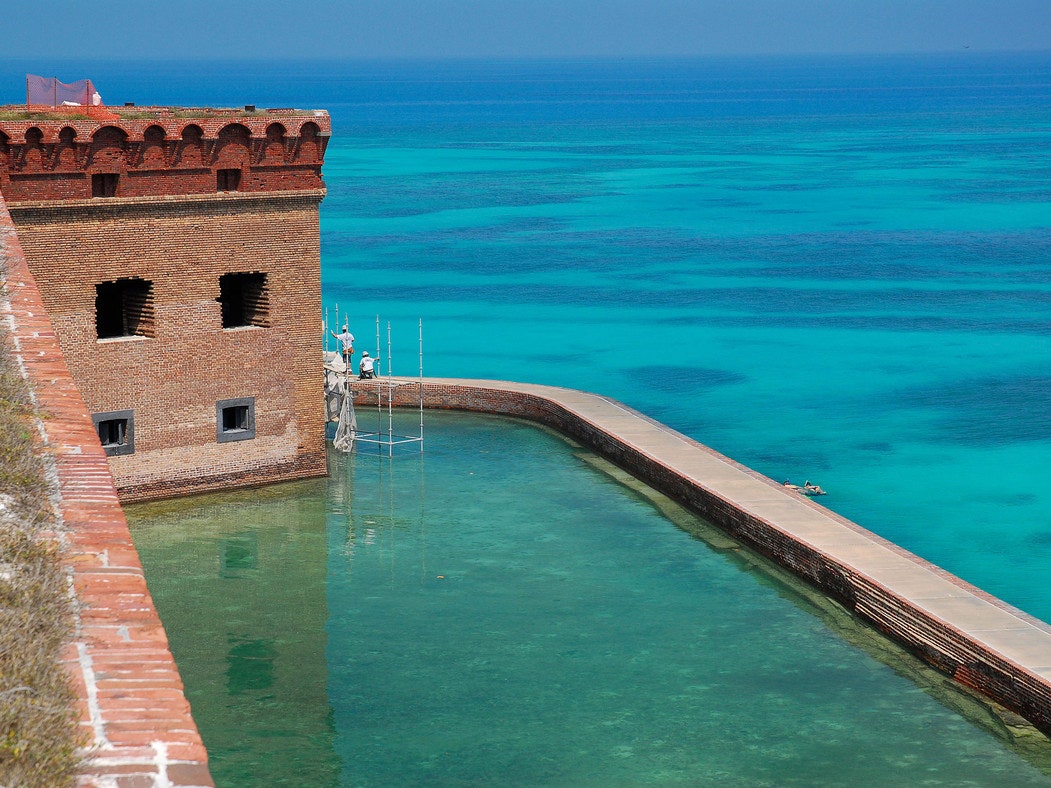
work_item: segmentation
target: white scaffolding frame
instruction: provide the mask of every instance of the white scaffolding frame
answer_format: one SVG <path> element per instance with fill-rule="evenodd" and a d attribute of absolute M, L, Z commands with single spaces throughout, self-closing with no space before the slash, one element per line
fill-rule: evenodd
<path fill-rule="evenodd" d="M 354 421 L 351 434 L 353 443 L 375 444 L 381 448 L 386 447 L 388 456 L 393 458 L 394 446 L 417 443 L 422 454 L 424 441 L 423 390 L 423 345 L 422 318 L 418 322 L 418 379 L 396 379 L 393 374 L 392 355 L 392 334 L 390 321 L 386 322 L 387 351 L 386 356 L 386 375 L 384 376 L 381 368 L 376 368 L 373 380 L 366 383 L 375 383 L 374 387 L 370 385 L 351 387 L 353 370 L 348 367 L 344 373 L 343 397 L 354 396 L 355 389 L 360 391 L 364 388 L 373 392 L 376 398 L 376 430 L 361 430 Z M 394 433 L 393 414 L 395 394 L 402 386 L 417 386 L 418 434 L 413 436 Z M 381 360 L 377 367 L 382 367 L 383 359 L 380 354 L 381 326 L 379 314 L 376 318 L 376 357 Z M 328 314 L 326 309 L 326 351 L 328 340 Z M 338 324 L 338 304 L 336 310 L 336 321 Z"/>
<path fill-rule="evenodd" d="M 391 353 L 391 325 L 388 320 L 386 324 L 387 342 L 386 369 L 387 373 L 384 378 L 381 373 L 374 376 L 377 418 L 377 429 L 373 431 L 356 430 L 354 437 L 356 441 L 386 446 L 388 455 L 392 457 L 395 445 L 418 443 L 422 453 L 424 436 L 423 401 L 423 353 L 422 318 L 418 323 L 418 379 L 414 381 L 408 379 L 398 380 L 393 377 Z M 419 422 L 419 435 L 399 435 L 394 433 L 393 420 L 393 404 L 395 392 L 399 387 L 416 384 Z M 378 357 L 380 345 L 380 317 L 376 315 L 376 352 Z M 382 428 L 384 405 L 383 398 L 384 388 L 387 394 L 386 405 L 387 428 Z"/>

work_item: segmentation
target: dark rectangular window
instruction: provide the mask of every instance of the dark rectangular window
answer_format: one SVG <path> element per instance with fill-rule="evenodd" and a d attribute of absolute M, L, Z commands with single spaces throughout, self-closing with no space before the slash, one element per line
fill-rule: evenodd
<path fill-rule="evenodd" d="M 222 412 L 223 422 L 223 431 L 228 432 L 242 430 L 247 430 L 249 427 L 249 410 L 247 405 L 238 405 L 224 408 Z"/>
<path fill-rule="evenodd" d="M 269 327 L 269 298 L 266 273 L 256 272 L 223 274 L 219 279 L 220 293 L 218 300 L 222 307 L 222 328 L 230 328 L 248 326 Z"/>
<path fill-rule="evenodd" d="M 254 397 L 220 400 L 216 405 L 217 429 L 217 442 L 226 442 L 253 439 L 255 435 Z"/>
<path fill-rule="evenodd" d="M 132 410 L 118 411 L 93 414 L 92 418 L 101 444 L 108 456 L 126 455 L 134 453 L 134 416 Z"/>
<path fill-rule="evenodd" d="M 112 197 L 116 196 L 119 174 L 101 173 L 96 173 L 91 175 L 92 189 L 92 197 Z"/>
<path fill-rule="evenodd" d="M 119 445 L 125 445 L 127 441 L 127 429 L 128 423 L 126 419 L 114 419 L 110 420 L 99 421 L 97 427 L 101 443 L 105 447 Z"/>
<path fill-rule="evenodd" d="M 217 191 L 238 191 L 241 179 L 241 169 L 220 169 L 216 171 L 217 185 Z"/>
<path fill-rule="evenodd" d="M 154 313 L 152 283 L 146 280 L 135 278 L 130 278 L 96 284 L 96 326 L 98 339 L 112 338 L 126 336 L 143 336 L 152 337 L 154 333 Z"/>

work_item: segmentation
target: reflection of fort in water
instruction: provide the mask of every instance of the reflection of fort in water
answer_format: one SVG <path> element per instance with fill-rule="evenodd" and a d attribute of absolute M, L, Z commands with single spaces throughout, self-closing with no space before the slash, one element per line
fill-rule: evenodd
<path fill-rule="evenodd" d="M 323 500 L 325 480 L 284 484 L 242 492 L 132 506 L 127 512 L 174 655 L 182 671 L 201 734 L 213 758 L 250 777 L 263 740 L 287 761 L 287 780 L 299 773 L 306 784 L 325 784 L 333 778 L 332 731 L 326 684 L 326 622 L 329 616 L 326 598 L 328 548 Z M 266 784 L 275 774 L 257 773 L 258 784 Z"/>
<path fill-rule="evenodd" d="M 260 748 L 280 754 L 281 765 L 270 764 L 255 776 L 259 784 L 282 779 L 302 779 L 304 784 L 326 785 L 338 771 L 332 714 L 328 697 L 327 628 L 331 614 L 327 603 L 329 581 L 346 582 L 352 574 L 358 546 L 370 549 L 392 584 L 400 575 L 417 580 L 426 570 L 422 536 L 424 495 L 421 456 L 403 457 L 393 464 L 378 455 L 362 469 L 356 457 L 329 450 L 327 479 L 130 506 L 128 515 L 172 649 L 183 674 L 205 744 L 224 772 L 251 779 Z M 398 533 L 412 532 L 412 551 L 399 550 Z M 406 497 L 406 489 L 420 491 L 418 501 Z M 244 744 L 262 739 L 266 744 Z"/>

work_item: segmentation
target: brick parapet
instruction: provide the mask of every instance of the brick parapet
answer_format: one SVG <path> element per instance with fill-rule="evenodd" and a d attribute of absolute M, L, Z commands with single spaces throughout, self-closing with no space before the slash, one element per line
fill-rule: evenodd
<path fill-rule="evenodd" d="M 179 137 L 191 125 L 200 127 L 206 139 L 217 139 L 221 130 L 233 123 L 244 125 L 256 137 L 265 137 L 267 129 L 274 123 L 279 123 L 289 132 L 299 133 L 305 123 L 317 124 L 319 136 L 331 136 L 331 118 L 326 110 L 268 109 L 249 111 L 237 108 L 181 107 L 154 107 L 142 106 L 131 108 L 110 108 L 105 118 L 81 117 L 74 113 L 59 113 L 43 110 L 25 118 L 0 120 L 0 130 L 14 141 L 25 140 L 26 132 L 33 128 L 41 129 L 42 141 L 48 143 L 58 142 L 60 130 L 67 127 L 74 129 L 78 138 L 92 137 L 101 128 L 112 126 L 122 129 L 132 142 L 144 142 L 146 130 L 155 125 L 163 130 L 167 138 Z M 23 105 L 0 106 L 0 113 L 17 114 L 25 110 Z"/>
<path fill-rule="evenodd" d="M 572 390 L 503 382 L 430 379 L 421 385 L 425 407 L 491 413 L 523 418 L 551 427 L 593 450 L 821 590 L 936 669 L 1027 719 L 1046 735 L 1051 735 L 1051 627 L 837 514 L 697 442 L 613 400 Z M 381 381 L 354 382 L 356 405 L 375 404 L 377 392 L 400 407 L 417 407 L 421 391 L 412 381 L 388 390 Z"/>
<path fill-rule="evenodd" d="M 9 202 L 91 199 L 93 194 L 92 174 L 116 176 L 105 198 L 210 193 L 226 190 L 248 192 L 321 189 L 321 168 L 331 131 L 331 120 L 325 111 L 267 110 L 260 112 L 205 109 L 139 108 L 111 113 L 109 119 L 38 112 L 25 119 L 0 120 L 0 190 Z M 217 178 L 221 171 L 239 173 L 236 182 Z M 0 113 L 17 117 L 19 108 L 6 107 Z"/>
<path fill-rule="evenodd" d="M 94 748 L 78 782 L 82 787 L 129 788 L 141 786 L 212 786 L 206 752 L 194 722 L 160 619 L 153 605 L 104 454 L 86 406 L 68 370 L 38 288 L 27 265 L 15 228 L 0 196 L 0 269 L 4 270 L 7 297 L 0 305 L 18 356 L 31 383 L 40 410 L 48 458 L 53 462 L 58 488 L 62 559 L 70 574 L 79 612 L 75 638 L 66 648 L 62 657 L 80 697 L 80 722 Z"/>

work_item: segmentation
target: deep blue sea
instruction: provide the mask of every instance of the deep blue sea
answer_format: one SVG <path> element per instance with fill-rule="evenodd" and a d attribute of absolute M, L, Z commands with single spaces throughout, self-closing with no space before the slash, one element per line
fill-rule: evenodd
<path fill-rule="evenodd" d="M 1051 247 L 1051 53 L 985 54 L 969 51 L 950 55 L 670 60 L 484 62 L 32 63 L 0 60 L 0 102 L 19 102 L 25 72 L 91 79 L 109 103 L 288 106 L 329 109 L 333 122 L 321 219 L 324 302 L 329 314 L 349 314 L 360 347 L 372 348 L 379 315 L 384 358 L 390 322 L 395 374 L 417 373 L 417 321 L 423 320 L 424 374 L 526 380 L 584 389 L 615 397 L 775 479 L 816 480 L 830 493 L 821 503 L 1032 614 L 1051 621 Z"/>

